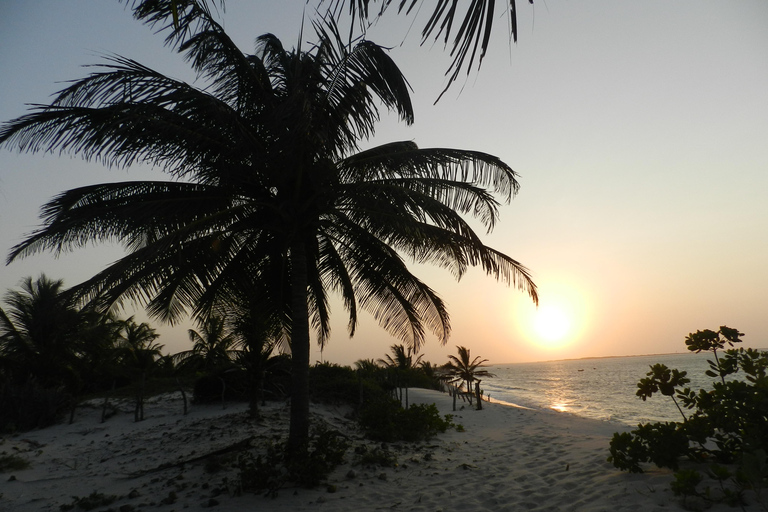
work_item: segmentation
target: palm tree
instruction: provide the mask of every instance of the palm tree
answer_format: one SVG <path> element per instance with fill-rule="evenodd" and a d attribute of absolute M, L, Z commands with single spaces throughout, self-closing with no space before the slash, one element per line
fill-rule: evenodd
<path fill-rule="evenodd" d="M 291 337 L 292 370 L 290 446 L 297 449 L 308 439 L 310 323 L 322 345 L 329 337 L 329 293 L 339 293 L 349 314 L 349 333 L 354 335 L 359 307 L 370 311 L 385 329 L 417 351 L 429 329 L 445 344 L 450 331 L 448 314 L 440 297 L 407 269 L 402 254 L 418 262 L 434 262 L 460 277 L 469 266 L 480 266 L 490 275 L 522 288 L 536 301 L 536 288 L 524 266 L 484 244 L 461 215 L 471 214 L 491 230 L 497 221 L 499 200 L 509 201 L 519 188 L 514 171 L 496 157 L 478 152 L 450 149 L 419 149 L 413 142 L 396 142 L 357 153 L 359 141 L 369 138 L 379 117 L 378 100 L 408 123 L 414 118 L 406 81 L 382 48 L 366 40 L 347 47 L 332 22 L 315 26 L 318 42 L 308 50 L 286 50 L 272 34 L 259 37 L 255 54 L 242 54 L 202 4 L 177 0 L 178 23 L 173 23 L 170 0 L 141 1 L 134 14 L 151 25 L 162 24 L 168 43 L 182 50 L 207 84 L 201 89 L 167 77 L 126 58 L 114 57 L 103 69 L 63 89 L 51 104 L 10 122 L 0 129 L 0 145 L 16 144 L 21 151 L 68 151 L 123 167 L 144 160 L 165 169 L 175 181 L 127 182 L 88 186 L 64 192 L 43 207 L 44 225 L 11 250 L 9 261 L 45 250 L 70 250 L 91 241 L 122 240 L 130 253 L 76 288 L 80 297 L 107 307 L 131 299 L 146 305 L 150 314 L 173 323 L 187 313 L 205 319 L 217 305 L 248 291 L 253 307 L 278 320 Z"/>
<path fill-rule="evenodd" d="M 51 280 L 43 274 L 35 280 L 28 276 L 21 282 L 20 289 L 8 291 L 4 298 L 7 307 L 0 310 L 0 354 L 6 376 L 14 375 L 13 381 L 23 384 L 33 380 L 44 388 L 54 388 L 62 385 L 71 390 L 78 380 L 77 365 L 78 353 L 82 346 L 79 332 L 81 317 L 71 301 L 64 295 L 63 280 Z"/>
<path fill-rule="evenodd" d="M 458 3 L 454 0 L 436 0 L 433 11 L 421 32 L 422 45 L 433 36 L 435 41 L 442 37 L 444 46 L 448 46 L 454 26 L 459 27 L 452 42 L 450 55 L 454 58 L 446 73 L 450 77 L 437 102 L 456 80 L 463 69 L 470 70 L 476 60 L 479 69 L 488 48 L 494 20 L 497 18 L 495 11 L 497 0 L 478 0 Z M 346 9 L 355 18 L 364 32 L 371 19 L 378 20 L 390 6 L 392 2 L 388 0 L 328 0 L 330 13 L 336 17 Z M 502 8 L 506 8 L 510 33 L 509 38 L 516 43 L 518 34 L 516 0 L 502 0 Z M 421 12 L 422 0 L 398 2 L 398 14 L 412 15 Z M 381 4 L 379 9 L 370 12 L 370 6 L 377 3 Z M 456 9 L 460 5 L 467 8 L 460 19 L 462 9 Z M 532 5 L 534 0 L 527 0 Z M 321 4 L 327 1 L 320 0 Z"/>
<path fill-rule="evenodd" d="M 480 369 L 486 366 L 482 364 L 488 361 L 486 359 L 482 359 L 478 356 L 471 360 L 470 349 L 462 346 L 457 346 L 458 356 L 449 355 L 449 362 L 443 366 L 443 371 L 446 376 L 449 383 L 465 383 L 467 392 L 473 393 L 473 383 L 480 380 L 478 377 L 493 377 L 494 375 L 486 370 Z"/>
<path fill-rule="evenodd" d="M 386 354 L 384 359 L 379 359 L 379 363 L 392 371 L 395 376 L 395 387 L 400 390 L 399 399 L 402 403 L 403 397 L 403 389 L 405 389 L 405 407 L 408 408 L 408 388 L 411 383 L 411 373 L 419 366 L 422 361 L 422 355 L 419 355 L 414 361 L 413 357 L 415 354 L 412 347 L 406 347 L 401 344 L 396 344 L 389 347 L 393 355 Z"/>
<path fill-rule="evenodd" d="M 190 369 L 203 370 L 209 372 L 231 365 L 239 352 L 236 348 L 237 342 L 235 335 L 229 331 L 224 318 L 217 315 L 212 315 L 198 321 L 198 330 L 188 329 L 188 336 L 193 345 L 193 349 L 174 354 L 173 359 L 177 366 Z"/>
<path fill-rule="evenodd" d="M 146 379 L 156 366 L 162 355 L 160 351 L 164 346 L 154 342 L 160 336 L 147 322 L 137 323 L 132 316 L 122 322 L 122 327 L 118 349 L 120 354 L 121 364 L 137 382 L 135 413 L 135 421 L 142 421 L 144 417 L 144 400 Z"/>
<path fill-rule="evenodd" d="M 379 359 L 379 363 L 386 367 L 405 371 L 415 369 L 422 361 L 422 355 L 420 355 L 414 360 L 414 353 L 412 347 L 406 347 L 401 344 L 394 344 L 390 348 L 392 355 L 386 354 L 383 359 Z"/>

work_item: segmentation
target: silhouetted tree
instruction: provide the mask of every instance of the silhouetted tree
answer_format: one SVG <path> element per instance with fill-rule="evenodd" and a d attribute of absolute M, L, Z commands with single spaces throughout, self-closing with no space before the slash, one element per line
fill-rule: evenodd
<path fill-rule="evenodd" d="M 46 389 L 61 386 L 72 388 L 79 378 L 76 370 L 78 354 L 83 346 L 78 332 L 81 325 L 81 317 L 70 298 L 64 295 L 63 280 L 51 280 L 43 274 L 34 280 L 30 277 L 24 278 L 18 290 L 9 290 L 4 297 L 6 307 L 0 310 L 0 355 L 5 373 L 12 376 L 12 380 L 22 384 L 33 380 Z"/>
<path fill-rule="evenodd" d="M 68 250 L 92 241 L 122 240 L 131 252 L 76 288 L 80 296 L 106 306 L 131 298 L 146 303 L 149 313 L 171 322 L 190 312 L 203 319 L 225 299 L 249 289 L 261 294 L 258 303 L 282 322 L 291 339 L 292 377 L 289 448 L 301 448 L 309 436 L 309 324 L 322 344 L 329 337 L 328 293 L 339 292 L 350 316 L 349 332 L 356 331 L 358 306 L 370 311 L 385 329 L 416 350 L 423 342 L 428 328 L 444 343 L 450 332 L 447 310 L 437 294 L 409 271 L 401 256 L 438 264 L 460 277 L 469 266 L 479 266 L 498 279 L 517 284 L 536 300 L 536 289 L 525 268 L 513 259 L 483 244 L 462 215 L 472 215 L 491 230 L 498 217 L 496 193 L 508 202 L 519 188 L 514 171 L 496 157 L 478 152 L 449 149 L 419 149 L 413 142 L 396 142 L 357 153 L 359 141 L 369 138 L 379 117 L 378 100 L 410 124 L 413 117 L 407 82 L 382 48 L 365 40 L 346 46 L 333 23 L 315 26 L 318 41 L 307 50 L 287 51 L 272 34 L 259 37 L 255 55 L 241 53 L 203 3 L 161 0 L 136 3 L 135 16 L 168 32 L 167 42 L 186 53 L 195 70 L 208 82 L 202 89 L 167 77 L 126 58 L 115 57 L 98 72 L 71 84 L 49 104 L 0 128 L 0 145 L 16 144 L 25 151 L 67 151 L 120 166 L 142 161 L 156 164 L 177 179 L 172 181 L 108 183 L 66 191 L 44 206 L 44 225 L 11 250 L 10 261 L 43 250 Z"/>
<path fill-rule="evenodd" d="M 163 346 L 154 342 L 160 336 L 147 322 L 137 323 L 132 316 L 122 322 L 122 329 L 120 333 L 119 347 L 121 363 L 133 377 L 137 385 L 136 392 L 135 421 L 142 421 L 144 417 L 144 404 L 145 386 L 148 376 L 156 367 L 162 355 L 160 351 Z"/>
<path fill-rule="evenodd" d="M 211 373 L 215 371 L 232 365 L 238 354 L 238 345 L 236 335 L 227 327 L 224 317 L 217 315 L 213 315 L 198 321 L 198 329 L 188 329 L 189 340 L 193 342 L 193 348 L 173 355 L 174 363 L 183 370 L 187 369 L 202 370 Z"/>
<path fill-rule="evenodd" d="M 457 346 L 458 356 L 448 355 L 449 361 L 441 368 L 446 376 L 448 382 L 453 383 L 465 384 L 467 392 L 472 393 L 474 389 L 473 384 L 480 377 L 493 377 L 494 375 L 488 371 L 481 369 L 486 366 L 482 364 L 488 361 L 486 359 L 482 359 L 478 356 L 471 360 L 470 349 L 462 346 Z"/>

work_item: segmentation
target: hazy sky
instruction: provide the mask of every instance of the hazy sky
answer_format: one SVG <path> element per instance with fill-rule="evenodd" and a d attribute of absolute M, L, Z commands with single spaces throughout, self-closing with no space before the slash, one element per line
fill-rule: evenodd
<path fill-rule="evenodd" d="M 535 311 L 527 296 L 475 270 L 457 284 L 448 273 L 431 267 L 417 270 L 448 302 L 454 333 L 445 348 L 431 338 L 423 350 L 426 359 L 440 363 L 461 344 L 494 363 L 683 351 L 686 333 L 725 324 L 745 332 L 745 346 L 768 347 L 768 32 L 768 2 L 699 0 L 593 0 L 586 2 L 549 0 L 532 5 L 519 0 L 519 43 L 508 45 L 505 19 L 499 16 L 491 48 L 481 70 L 456 84 L 435 107 L 450 58 L 440 45 L 417 46 L 426 8 L 408 33 L 411 20 L 389 15 L 369 32 L 369 38 L 388 47 L 414 88 L 416 123 L 411 128 L 383 118 L 374 143 L 411 139 L 422 147 L 439 146 L 479 150 L 497 155 L 521 174 L 521 192 L 502 212 L 501 222 L 486 241 L 530 267 L 541 292 L 541 311 L 559 310 L 567 323 L 562 341 L 548 342 L 533 327 Z M 180 56 L 163 46 L 163 38 L 133 19 L 121 3 L 103 0 L 4 0 L 0 2 L 0 122 L 25 114 L 27 103 L 45 103 L 68 80 L 84 77 L 103 54 L 118 53 L 180 79 L 195 80 Z M 0 251 L 3 255 L 38 223 L 39 206 L 63 190 L 92 183 L 130 179 L 163 179 L 164 175 L 148 168 L 108 169 L 65 155 L 25 155 L 0 149 Z M 303 15 L 311 18 L 313 2 L 227 0 L 222 24 L 245 52 L 252 52 L 255 36 L 272 31 L 290 48 L 297 44 Z M 0 271 L 0 292 L 17 285 L 21 278 L 43 272 L 73 286 L 121 255 L 119 246 L 79 250 L 56 260 L 46 254 L 13 263 Z M 381 357 L 395 341 L 367 316 L 354 339 L 347 338 L 345 313 L 335 306 L 333 334 L 323 359 L 348 364 L 360 358 Z M 167 350 L 174 352 L 188 348 L 186 326 L 158 326 Z M 313 33 L 307 24 L 304 41 Z"/>

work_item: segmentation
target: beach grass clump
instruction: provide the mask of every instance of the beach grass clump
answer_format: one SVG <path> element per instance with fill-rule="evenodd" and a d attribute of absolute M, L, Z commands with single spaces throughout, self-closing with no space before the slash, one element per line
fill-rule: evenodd
<path fill-rule="evenodd" d="M 685 342 L 690 351 L 711 351 L 714 355 L 705 374 L 713 380 L 711 389 L 695 391 L 683 386 L 690 382 L 685 372 L 670 369 L 661 364 L 653 365 L 645 378 L 639 381 L 637 395 L 644 400 L 658 393 L 671 398 L 681 414 L 682 422 L 672 422 L 641 424 L 634 431 L 614 434 L 610 444 L 610 461 L 619 469 L 631 472 L 643 472 L 643 464 L 650 463 L 677 471 L 671 490 L 685 501 L 692 496 L 707 503 L 722 502 L 738 505 L 744 502 L 744 491 L 753 491 L 756 500 L 763 502 L 762 494 L 768 487 L 768 352 L 751 349 L 729 349 L 719 356 L 718 351 L 741 341 L 742 332 L 723 326 L 718 331 L 706 330 L 689 334 Z M 694 467 L 681 468 L 681 461 L 689 459 Z"/>
<path fill-rule="evenodd" d="M 23 470 L 29 468 L 30 464 L 27 460 L 17 455 L 11 454 L 4 453 L 0 455 L 0 473 Z"/>
<path fill-rule="evenodd" d="M 354 450 L 357 456 L 356 464 L 366 466 L 396 467 L 398 463 L 397 455 L 385 447 L 376 447 L 370 448 L 366 445 L 361 445 Z"/>

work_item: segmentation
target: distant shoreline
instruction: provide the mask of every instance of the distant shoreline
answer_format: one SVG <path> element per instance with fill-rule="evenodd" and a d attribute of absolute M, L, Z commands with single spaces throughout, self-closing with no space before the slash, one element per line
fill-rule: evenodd
<path fill-rule="evenodd" d="M 535 361 L 498 363 L 490 364 L 487 367 L 510 365 L 524 364 L 547 363 L 573 361 L 598 360 L 605 359 L 630 358 L 641 357 L 661 356 L 682 355 L 688 355 L 686 354 L 696 355 L 696 352 L 686 351 L 680 351 L 682 352 L 660 353 L 624 355 L 592 356 L 577 358 L 552 359 Z M 764 351 L 768 351 L 768 348 L 754 348 L 754 350 Z M 736 349 L 740 347 L 732 347 Z M 746 348 L 753 348 L 751 347 L 743 347 Z"/>

